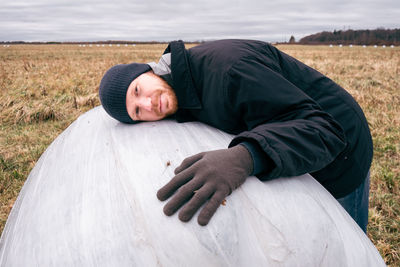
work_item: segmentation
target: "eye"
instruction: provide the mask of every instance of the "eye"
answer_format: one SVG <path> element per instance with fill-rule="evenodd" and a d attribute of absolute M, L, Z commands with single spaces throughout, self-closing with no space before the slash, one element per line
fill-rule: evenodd
<path fill-rule="evenodd" d="M 135 90 L 135 96 L 138 96 L 138 87 L 136 85 Z"/>
<path fill-rule="evenodd" d="M 135 113 L 136 117 L 138 117 L 140 112 L 140 110 L 138 106 L 135 108 Z"/>

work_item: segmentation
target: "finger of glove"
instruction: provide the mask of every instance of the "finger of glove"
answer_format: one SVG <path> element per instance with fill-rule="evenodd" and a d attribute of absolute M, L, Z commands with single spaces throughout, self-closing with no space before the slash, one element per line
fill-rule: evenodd
<path fill-rule="evenodd" d="M 167 204 L 165 205 L 163 210 L 166 215 L 169 216 L 173 214 L 188 201 L 191 199 L 194 194 L 194 191 L 198 189 L 202 186 L 202 182 L 200 178 L 194 179 L 193 179 L 188 183 L 181 187 Z"/>
<path fill-rule="evenodd" d="M 180 165 L 174 171 L 175 174 L 178 174 L 191 166 L 195 163 L 202 158 L 205 153 L 206 152 L 202 152 L 189 157 L 185 158 Z"/>
<path fill-rule="evenodd" d="M 226 196 L 228 195 L 226 191 L 221 190 L 216 192 L 215 193 L 207 203 L 201 211 L 198 217 L 198 224 L 204 226 L 208 224 L 211 218 L 222 203 Z"/>
<path fill-rule="evenodd" d="M 193 196 L 190 200 L 182 209 L 179 213 L 179 218 L 180 220 L 185 222 L 190 220 L 201 206 L 212 196 L 215 191 L 215 189 L 213 185 L 209 184 L 205 184 L 205 185 L 195 192 Z"/>
<path fill-rule="evenodd" d="M 166 184 L 160 189 L 157 192 L 157 198 L 161 201 L 163 201 L 167 199 L 177 190 L 182 186 L 187 183 L 193 178 L 195 173 L 195 169 L 193 168 L 191 169 L 187 169 L 183 172 L 180 173 L 175 176 Z"/>

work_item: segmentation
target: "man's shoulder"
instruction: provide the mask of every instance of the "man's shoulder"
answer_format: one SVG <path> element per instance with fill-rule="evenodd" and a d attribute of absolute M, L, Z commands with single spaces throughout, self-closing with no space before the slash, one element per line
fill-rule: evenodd
<path fill-rule="evenodd" d="M 265 42 L 256 40 L 236 39 L 223 39 L 219 40 L 205 42 L 189 49 L 189 52 L 193 54 L 200 54 L 211 55 L 215 56 L 219 55 L 223 56 L 234 55 L 239 57 L 247 55 L 250 53 L 258 52 L 271 44 Z"/>
<path fill-rule="evenodd" d="M 262 41 L 258 40 L 242 39 L 219 39 L 221 40 L 206 41 L 190 49 L 190 50 L 195 49 L 193 50 L 202 49 L 216 49 L 243 48 L 247 48 L 251 47 L 256 48 L 261 47 L 266 45 L 270 45 L 269 43 Z"/>
<path fill-rule="evenodd" d="M 206 42 L 186 50 L 192 66 L 208 69 L 219 73 L 228 71 L 232 66 L 236 64 L 244 58 L 252 57 L 255 58 L 261 58 L 265 56 L 265 50 L 270 45 L 262 41 L 235 39 L 226 39 L 214 41 Z"/>

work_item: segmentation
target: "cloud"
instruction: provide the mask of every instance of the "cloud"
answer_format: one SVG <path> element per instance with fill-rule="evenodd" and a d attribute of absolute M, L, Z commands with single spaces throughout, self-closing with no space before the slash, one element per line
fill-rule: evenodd
<path fill-rule="evenodd" d="M 315 0 L 305 1 L 292 0 L 286 1 L 273 0 L 269 1 L 259 0 L 213 0 L 195 1 L 173 0 L 168 1 L 154 0 L 149 2 L 120 0 L 117 4 L 102 0 L 94 1 L 90 0 L 52 1 L 48 0 L 28 1 L 17 0 L 0 4 L 0 41 L 13 40 L 38 41 L 97 40 L 147 40 L 168 41 L 176 39 L 192 40 L 234 38 L 250 38 L 271 41 L 287 41 L 292 34 L 298 39 L 303 36 L 325 30 L 349 28 L 357 29 L 382 27 L 393 28 L 400 26 L 397 22 L 400 11 L 400 4 L 398 0 L 366 1 L 320 1 Z"/>

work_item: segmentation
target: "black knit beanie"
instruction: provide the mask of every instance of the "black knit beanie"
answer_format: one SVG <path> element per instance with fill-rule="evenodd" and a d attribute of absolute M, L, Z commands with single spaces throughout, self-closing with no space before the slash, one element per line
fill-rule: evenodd
<path fill-rule="evenodd" d="M 99 91 L 100 100 L 104 108 L 108 114 L 117 120 L 121 122 L 128 123 L 136 123 L 130 117 L 127 111 L 126 106 L 126 96 L 128 88 L 131 82 L 140 75 L 152 69 L 148 64 L 132 63 L 130 64 L 122 64 L 111 67 L 105 74 L 102 79 L 100 84 Z"/>

